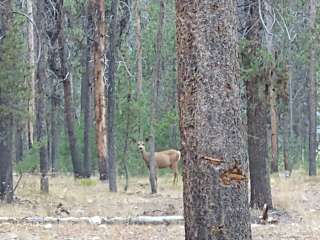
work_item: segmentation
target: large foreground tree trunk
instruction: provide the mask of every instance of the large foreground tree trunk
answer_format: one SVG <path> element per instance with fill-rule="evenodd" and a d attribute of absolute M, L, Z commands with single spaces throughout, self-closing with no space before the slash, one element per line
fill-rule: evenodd
<path fill-rule="evenodd" d="M 248 148 L 250 172 L 251 198 L 251 206 L 257 208 L 262 208 L 265 203 L 270 207 L 272 207 L 272 203 L 270 181 L 269 166 L 268 168 L 267 133 L 268 126 L 267 122 L 268 116 L 267 106 L 268 84 L 266 81 L 265 72 L 261 69 L 257 69 L 246 82 L 247 106 Z M 262 47 L 262 42 L 263 30 L 259 15 L 259 7 L 258 0 L 250 0 L 248 4 L 250 16 L 247 23 L 247 28 L 251 30 L 247 33 L 248 46 L 246 54 L 248 58 L 246 60 L 249 67 L 250 65 L 250 61 L 255 61 L 259 56 L 259 52 Z"/>
<path fill-rule="evenodd" d="M 237 57 L 237 48 L 236 1 L 201 0 L 196 2 L 184 0 L 176 0 L 177 18 L 178 81 L 179 90 L 180 126 L 182 145 L 182 159 L 184 159 L 184 210 L 186 239 L 190 240 L 199 239 L 235 239 L 239 240 L 251 239 L 249 206 L 248 201 L 248 165 L 245 148 L 244 134 L 241 127 L 239 67 Z"/>
<path fill-rule="evenodd" d="M 315 32 L 316 14 L 316 0 L 309 0 L 310 7 L 310 17 L 309 21 L 310 33 L 312 41 L 309 47 L 309 77 L 308 75 L 309 83 L 309 141 L 309 176 L 316 176 L 317 174 L 316 154 L 317 150 L 317 109 L 317 94 L 316 71 L 316 39 L 315 41 L 316 36 Z"/>
<path fill-rule="evenodd" d="M 96 139 L 97 149 L 99 161 L 99 166 L 100 180 L 108 180 L 107 152 L 106 119 L 106 112 L 105 89 L 104 75 L 105 55 L 105 37 L 106 33 L 105 14 L 105 4 L 103 0 L 90 0 L 91 7 L 93 15 L 94 23 L 95 34 L 94 39 L 94 60 L 95 92 L 95 109 L 96 131 Z"/>

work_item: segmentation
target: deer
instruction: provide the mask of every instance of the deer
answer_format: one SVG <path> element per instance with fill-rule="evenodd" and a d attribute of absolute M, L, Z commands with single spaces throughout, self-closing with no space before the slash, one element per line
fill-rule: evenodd
<path fill-rule="evenodd" d="M 174 149 L 170 149 L 165 151 L 155 152 L 154 155 L 156 168 L 162 169 L 163 168 L 171 168 L 173 171 L 174 176 L 173 180 L 173 184 L 176 184 L 178 181 L 178 173 L 179 175 L 178 168 L 178 163 L 180 159 L 181 155 L 180 151 Z M 137 142 L 138 148 L 139 150 L 142 155 L 144 161 L 149 169 L 149 165 L 150 153 L 146 151 L 144 142 L 143 141 L 139 141 Z"/>

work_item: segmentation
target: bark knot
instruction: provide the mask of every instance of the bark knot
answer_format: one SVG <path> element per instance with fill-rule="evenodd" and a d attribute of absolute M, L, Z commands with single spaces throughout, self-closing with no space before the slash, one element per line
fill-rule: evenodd
<path fill-rule="evenodd" d="M 243 181 L 247 180 L 247 177 L 237 165 L 236 165 L 232 168 L 222 172 L 220 175 L 220 179 L 224 186 L 225 185 L 230 185 L 234 182 L 235 183 L 239 183 Z"/>
<path fill-rule="evenodd" d="M 223 164 L 223 160 L 218 158 L 215 158 L 207 156 L 201 156 L 201 157 L 200 159 L 205 161 L 212 165 L 217 166 L 219 166 L 222 162 Z"/>

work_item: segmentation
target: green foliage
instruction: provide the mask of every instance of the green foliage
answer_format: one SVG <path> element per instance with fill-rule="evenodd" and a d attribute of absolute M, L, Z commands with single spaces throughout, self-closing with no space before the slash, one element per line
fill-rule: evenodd
<path fill-rule="evenodd" d="M 4 103 L 0 105 L 0 116 L 4 117 L 9 115 L 19 119 L 26 116 L 26 100 L 29 95 L 25 80 L 29 73 L 26 59 L 27 49 L 23 34 L 20 30 L 22 23 L 22 18 L 16 17 L 13 22 L 12 29 L 6 33 L 5 37 L 1 40 L 0 49 L 1 54 L 0 69 L 0 90 L 1 98 Z"/>
<path fill-rule="evenodd" d="M 26 152 L 22 161 L 17 163 L 16 166 L 16 171 L 19 172 L 33 172 L 39 169 L 39 162 L 40 160 L 39 155 L 39 151 L 41 146 L 42 145 L 36 142 L 37 143 L 34 143 L 31 149 L 30 149 Z"/>

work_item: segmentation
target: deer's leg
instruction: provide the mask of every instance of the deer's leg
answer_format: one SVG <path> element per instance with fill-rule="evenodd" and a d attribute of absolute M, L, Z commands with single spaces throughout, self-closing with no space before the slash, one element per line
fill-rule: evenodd
<path fill-rule="evenodd" d="M 175 162 L 172 166 L 172 168 L 174 172 L 173 185 L 176 185 L 178 181 L 178 170 L 177 165 Z"/>

